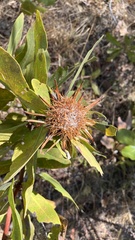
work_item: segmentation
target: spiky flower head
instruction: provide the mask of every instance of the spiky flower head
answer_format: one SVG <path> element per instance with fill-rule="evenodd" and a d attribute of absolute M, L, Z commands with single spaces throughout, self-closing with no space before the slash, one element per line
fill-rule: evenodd
<path fill-rule="evenodd" d="M 59 91 L 58 87 L 56 85 L 56 89 L 53 91 L 50 89 L 51 96 L 48 101 L 49 94 L 46 100 L 42 98 L 47 108 L 45 114 L 33 114 L 36 116 L 41 116 L 45 119 L 43 121 L 30 119 L 29 122 L 35 122 L 39 124 L 43 124 L 47 130 L 47 134 L 45 140 L 41 146 L 41 150 L 46 146 L 49 141 L 51 141 L 51 147 L 47 148 L 48 149 L 44 151 L 48 151 L 55 146 L 59 141 L 59 145 L 66 154 L 67 152 L 68 158 L 72 153 L 72 145 L 83 155 L 83 157 L 87 160 L 91 166 L 95 167 L 101 174 L 103 173 L 101 168 L 91 151 L 97 152 L 89 143 L 89 140 L 93 140 L 91 133 L 91 126 L 95 125 L 96 121 L 90 117 L 89 111 L 102 100 L 100 98 L 96 100 L 92 103 L 88 105 L 83 104 L 83 98 L 81 92 L 81 87 L 77 89 L 77 90 L 73 95 L 69 96 L 63 96 Z"/>
<path fill-rule="evenodd" d="M 53 95 L 51 104 L 49 106 L 48 104 L 48 109 L 46 113 L 46 118 L 45 122 L 49 129 L 49 135 L 53 137 L 55 136 L 59 136 L 61 138 L 62 142 L 62 148 L 65 150 L 67 147 L 67 143 L 71 142 L 72 139 L 80 139 L 82 138 L 86 140 L 87 140 L 87 138 L 93 139 L 89 131 L 89 126 L 93 126 L 96 122 L 94 120 L 89 118 L 88 115 L 89 110 L 97 104 L 100 100 L 101 99 L 98 99 L 91 104 L 87 106 L 85 106 L 82 102 L 82 97 L 80 93 L 80 88 L 71 96 L 70 97 L 66 96 L 62 96 L 59 91 L 58 86 L 55 90 L 55 95 Z"/>

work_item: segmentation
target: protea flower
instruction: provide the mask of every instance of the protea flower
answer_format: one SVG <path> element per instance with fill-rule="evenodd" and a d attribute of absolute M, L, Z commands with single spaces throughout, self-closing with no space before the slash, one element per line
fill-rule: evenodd
<path fill-rule="evenodd" d="M 52 104 L 47 106 L 49 107 L 46 114 L 46 118 L 45 122 L 49 129 L 49 133 L 52 137 L 57 136 L 61 137 L 63 151 L 64 149 L 68 150 L 67 147 L 68 143 L 72 141 L 74 139 L 82 139 L 82 138 L 86 140 L 86 138 L 92 139 L 92 137 L 88 129 L 89 126 L 93 126 L 96 122 L 92 119 L 89 119 L 88 114 L 89 110 L 95 106 L 100 100 L 100 99 L 97 100 L 91 104 L 85 107 L 82 103 L 82 96 L 79 97 L 80 88 L 76 91 L 74 95 L 70 97 L 64 96 L 61 95 L 58 88 L 56 88 L 55 91 L 55 97 L 52 97 Z"/>
<path fill-rule="evenodd" d="M 81 87 L 70 97 L 62 95 L 59 91 L 57 85 L 50 99 L 50 103 L 46 102 L 46 100 L 42 99 L 45 103 L 47 107 L 46 112 L 44 116 L 46 120 L 39 122 L 44 124 L 47 129 L 48 127 L 48 133 L 46 138 L 41 148 L 42 150 L 47 143 L 55 138 L 58 138 L 58 140 L 61 144 L 61 148 L 66 152 L 70 152 L 70 146 L 73 145 L 77 148 L 90 164 L 98 169 L 102 174 L 102 171 L 99 165 L 93 155 L 90 151 L 89 145 L 89 141 L 93 140 L 91 133 L 91 127 L 97 122 L 93 119 L 89 118 L 89 110 L 93 108 L 101 99 L 99 98 L 89 105 L 85 106 L 83 103 L 83 98 L 80 91 Z M 56 142 L 50 147 L 52 148 Z"/>

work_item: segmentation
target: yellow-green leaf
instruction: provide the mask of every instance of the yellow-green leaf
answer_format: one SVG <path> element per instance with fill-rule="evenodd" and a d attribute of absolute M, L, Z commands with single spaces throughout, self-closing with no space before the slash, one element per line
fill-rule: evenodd
<path fill-rule="evenodd" d="M 28 207 L 31 197 L 32 191 L 33 191 L 33 187 L 35 179 L 35 170 L 36 156 L 34 155 L 31 160 L 30 160 L 26 166 L 27 180 L 27 181 L 22 184 L 22 192 L 24 207 L 24 216 L 25 218 L 26 214 Z"/>
<path fill-rule="evenodd" d="M 111 125 L 110 126 L 106 128 L 105 132 L 106 136 L 116 136 L 117 128 Z"/>
<path fill-rule="evenodd" d="M 72 140 L 72 143 L 78 150 L 82 155 L 88 162 L 91 166 L 95 168 L 99 171 L 102 176 L 103 172 L 99 164 L 96 160 L 93 154 L 89 151 L 87 147 L 82 144 L 78 141 L 76 140 Z"/>
<path fill-rule="evenodd" d="M 8 88 L 12 91 L 14 95 L 18 97 L 23 105 L 27 108 L 29 108 L 37 112 L 41 112 L 43 113 L 45 109 L 45 105 L 42 101 L 29 87 L 23 75 L 20 67 L 16 60 L 10 55 L 2 48 L 0 46 L 0 81 Z"/>
<path fill-rule="evenodd" d="M 34 90 L 34 91 L 37 95 L 41 97 L 49 104 L 50 104 L 50 98 L 49 94 L 48 89 L 45 83 L 41 83 L 40 81 L 36 79 L 32 79 L 32 86 Z"/>
<path fill-rule="evenodd" d="M 11 92 L 6 89 L 0 88 L 0 110 L 8 103 L 10 102 L 8 101 L 13 101 L 15 97 L 14 96 Z"/>
<path fill-rule="evenodd" d="M 14 201 L 13 187 L 13 183 L 12 183 L 9 190 L 8 198 L 10 206 L 12 210 L 12 216 L 13 224 L 13 228 L 11 236 L 13 240 L 20 239 L 18 240 L 23 240 L 23 236 L 22 223 L 21 218 L 16 208 Z"/>
<path fill-rule="evenodd" d="M 63 188 L 61 184 L 47 173 L 41 173 L 40 176 L 45 180 L 51 183 L 57 191 L 58 191 L 65 197 L 71 200 L 76 206 L 78 208 L 77 204 L 75 202 L 69 193 Z"/>
<path fill-rule="evenodd" d="M 47 153 L 43 148 L 42 153 L 39 149 L 37 157 L 38 158 L 37 161 L 37 166 L 43 168 L 51 169 L 62 168 L 68 167 L 71 163 L 71 161 L 66 158 L 65 159 L 61 153 L 58 148 L 54 148 L 50 149 Z"/>
<path fill-rule="evenodd" d="M 54 209 L 55 207 L 54 202 L 51 201 L 46 199 L 39 194 L 32 193 L 31 195 L 31 199 L 28 208 L 31 213 L 35 213 L 36 216 L 38 221 L 41 222 L 57 224 L 61 225 L 60 220 L 58 216 L 58 215 Z"/>
<path fill-rule="evenodd" d="M 16 20 L 13 26 L 10 37 L 7 51 L 12 55 L 13 55 L 21 39 L 22 35 L 23 28 L 24 22 L 24 15 L 25 14 L 21 13 Z"/>
<path fill-rule="evenodd" d="M 47 68 L 47 64 L 45 50 L 43 49 L 39 49 L 35 57 L 34 68 L 34 77 L 38 79 L 41 83 L 47 83 L 48 75 L 47 70 L 48 72 Z"/>
<path fill-rule="evenodd" d="M 132 160 L 135 160 L 135 145 L 127 145 L 129 146 L 125 146 L 121 151 L 121 152 L 123 156 Z"/>
<path fill-rule="evenodd" d="M 47 131 L 44 127 L 41 127 L 29 132 L 26 133 L 24 138 L 22 142 L 16 145 L 12 159 L 13 162 L 12 162 L 9 173 L 5 176 L 4 181 L 5 182 L 9 181 L 20 172 L 20 171 L 29 161 L 30 160 L 41 145 L 45 138 Z"/>

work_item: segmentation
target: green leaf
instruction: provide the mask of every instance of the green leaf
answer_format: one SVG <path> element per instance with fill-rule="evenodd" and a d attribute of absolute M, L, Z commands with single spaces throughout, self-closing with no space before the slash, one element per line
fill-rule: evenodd
<path fill-rule="evenodd" d="M 120 55 L 120 54 L 122 50 L 123 49 L 116 48 L 112 49 L 108 49 L 107 53 L 110 55 L 107 57 L 107 60 L 108 62 L 113 60 Z"/>
<path fill-rule="evenodd" d="M 10 89 L 20 100 L 23 105 L 27 108 L 33 109 L 34 111 L 39 112 L 44 112 L 45 106 L 44 104 L 38 96 L 30 89 L 28 84 L 23 76 L 22 72 L 19 65 L 14 58 L 9 55 L 4 49 L 0 48 L 0 79 L 4 85 Z"/>
<path fill-rule="evenodd" d="M 3 159 L 7 152 L 8 154 L 9 151 L 9 146 L 7 145 L 10 145 L 6 142 L 5 142 L 1 144 L 1 139 L 0 142 L 0 160 L 2 157 Z"/>
<path fill-rule="evenodd" d="M 38 10 L 36 13 L 36 20 L 34 26 L 35 42 L 35 53 L 37 54 L 39 49 L 42 49 L 47 50 L 48 45 L 47 40 L 47 38 L 43 23 L 41 18 L 40 13 Z"/>
<path fill-rule="evenodd" d="M 5 173 L 9 172 L 9 169 L 11 164 L 11 160 L 2 160 L 4 161 L 0 161 L 0 175 L 7 174 Z"/>
<path fill-rule="evenodd" d="M 13 183 L 12 183 L 9 190 L 8 199 L 10 206 L 12 210 L 12 214 L 13 228 L 11 236 L 13 240 L 20 239 L 18 240 L 23 240 L 23 238 L 22 223 L 21 218 L 16 208 L 14 201 L 13 187 Z"/>
<path fill-rule="evenodd" d="M 37 6 L 29 0 L 25 0 L 24 2 L 23 0 L 21 7 L 21 11 L 28 15 L 31 15 L 36 12 L 37 9 L 42 12 L 46 11 L 45 10 L 45 8 L 38 6 Z"/>
<path fill-rule="evenodd" d="M 44 49 L 39 49 L 36 55 L 34 65 L 34 77 L 38 79 L 40 79 L 38 80 L 42 83 L 47 83 L 48 76 L 47 73 L 47 68 L 46 57 Z"/>
<path fill-rule="evenodd" d="M 121 151 L 122 155 L 127 158 L 130 158 L 131 160 L 135 160 L 135 144 L 134 146 L 132 145 L 128 145 L 130 146 L 125 146 Z"/>
<path fill-rule="evenodd" d="M 9 183 L 7 183 L 3 184 L 3 182 L 0 186 L 0 191 L 4 191 L 5 193 L 5 189 L 6 191 L 11 184 L 11 182 Z M 1 197 L 1 193 L 0 195 Z"/>
<path fill-rule="evenodd" d="M 99 171 L 102 176 L 103 172 L 99 164 L 96 160 L 93 154 L 89 151 L 87 147 L 80 143 L 79 141 L 75 140 L 72 139 L 71 141 L 72 143 L 78 150 L 82 155 L 88 162 L 91 166 L 95 168 Z"/>
<path fill-rule="evenodd" d="M 2 110 L 4 106 L 8 103 L 10 102 L 8 101 L 13 101 L 14 100 L 14 96 L 11 92 L 6 89 L 4 89 L 0 88 L 0 99 L 1 97 L 0 102 L 0 110 Z"/>
<path fill-rule="evenodd" d="M 100 96 L 101 95 L 100 88 L 99 88 L 97 83 L 93 81 L 91 81 L 91 86 L 95 94 L 95 95 Z"/>
<path fill-rule="evenodd" d="M 116 137 L 116 139 L 121 143 L 127 145 L 135 145 L 135 132 L 125 129 L 121 129 L 117 132 Z"/>
<path fill-rule="evenodd" d="M 102 40 L 103 36 L 101 37 L 100 38 L 93 46 L 88 52 L 80 65 L 80 66 L 71 83 L 69 87 L 68 92 L 71 91 L 71 90 L 73 86 L 80 74 L 84 66 L 84 65 L 88 60 L 90 56 L 95 48 L 100 42 Z"/>
<path fill-rule="evenodd" d="M 113 37 L 111 33 L 107 33 L 106 36 L 106 38 L 109 42 L 118 47 L 121 47 L 121 43 L 118 41 L 117 40 L 114 36 Z"/>
<path fill-rule="evenodd" d="M 24 122 L 26 119 L 26 117 L 20 114 L 14 113 L 10 113 L 3 122 L 3 123 L 0 124 L 0 133 L 13 133 L 13 131 L 17 129 L 17 128 L 21 126 L 26 125 L 26 122 Z"/>
<path fill-rule="evenodd" d="M 13 55 L 14 54 L 17 47 L 21 39 L 22 35 L 23 28 L 24 22 L 24 15 L 25 14 L 21 13 L 16 20 L 13 26 L 10 37 L 8 46 L 7 50 L 9 54 Z"/>
<path fill-rule="evenodd" d="M 34 90 L 34 91 L 36 94 L 37 95 L 41 97 L 49 104 L 50 104 L 50 97 L 47 86 L 46 84 L 42 83 L 38 80 L 36 79 L 32 79 L 32 86 Z"/>
<path fill-rule="evenodd" d="M 23 51 L 20 51 L 17 53 L 16 58 L 20 65 L 23 71 L 24 71 L 24 70 L 29 63 L 34 62 L 34 52 L 35 48 L 34 35 L 34 26 L 32 26 L 28 31 L 26 37 L 26 42 L 25 47 L 21 50 Z"/>
<path fill-rule="evenodd" d="M 25 218 L 23 223 L 24 227 L 22 228 L 24 228 L 24 232 L 25 240 L 33 240 L 34 238 L 35 229 L 33 224 L 31 220 L 31 218 L 29 214 L 27 214 Z"/>
<path fill-rule="evenodd" d="M 117 128 L 112 125 L 110 125 L 110 126 L 106 128 L 105 132 L 106 136 L 116 136 L 117 130 Z"/>
<path fill-rule="evenodd" d="M 94 80 L 100 76 L 101 74 L 101 70 L 102 69 L 98 68 L 93 72 L 92 73 L 91 77 L 93 81 L 94 78 Z"/>
<path fill-rule="evenodd" d="M 53 148 L 47 152 L 45 151 L 47 150 L 42 150 L 42 153 L 39 149 L 37 157 L 38 158 L 37 161 L 37 166 L 43 168 L 52 169 L 63 168 L 68 167 L 71 163 L 71 161 L 66 158 L 64 158 L 60 151 L 56 148 Z"/>
<path fill-rule="evenodd" d="M 32 191 L 33 191 L 33 187 L 35 179 L 35 170 L 36 156 L 33 156 L 31 160 L 30 160 L 26 166 L 27 181 L 22 184 L 22 192 L 24 207 L 24 217 L 26 217 L 26 214 L 28 207 L 31 197 Z"/>
<path fill-rule="evenodd" d="M 25 135 L 22 142 L 16 145 L 12 159 L 12 163 L 10 168 L 10 172 L 5 176 L 4 181 L 5 182 L 9 181 L 20 172 L 20 171 L 29 161 L 30 160 L 41 145 L 43 142 L 47 133 L 47 131 L 44 127 L 40 127 L 36 129 L 25 134 Z"/>
<path fill-rule="evenodd" d="M 75 202 L 69 193 L 63 188 L 61 184 L 47 173 L 41 173 L 40 176 L 45 180 L 51 183 L 58 192 L 59 192 L 65 197 L 71 200 L 76 206 L 78 208 L 77 204 Z"/>
<path fill-rule="evenodd" d="M 41 222 L 57 224 L 61 225 L 60 220 L 58 216 L 58 215 L 54 209 L 55 208 L 54 204 L 55 203 L 51 201 L 46 199 L 39 194 L 32 193 L 31 198 L 31 200 L 29 204 L 28 208 L 31 213 L 35 213 L 38 221 Z"/>
<path fill-rule="evenodd" d="M 7 211 L 9 206 L 9 202 L 6 200 L 5 199 L 7 199 L 7 196 L 4 197 L 6 198 L 4 199 L 0 198 L 1 202 L 0 203 L 0 215 L 2 215 L 6 213 L 7 213 Z"/>
<path fill-rule="evenodd" d="M 5 142 L 9 140 L 11 135 L 13 134 L 11 133 L 1 133 L 0 136 L 0 145 L 4 144 Z"/>
<path fill-rule="evenodd" d="M 0 186 L 3 187 L 3 190 L 0 190 L 0 215 L 2 215 L 6 213 L 7 213 L 7 208 L 8 210 L 9 205 L 7 197 L 8 193 L 8 189 L 9 185 L 7 188 L 4 186 Z M 11 183 L 10 184 L 11 186 Z"/>
<path fill-rule="evenodd" d="M 128 50 L 127 53 L 128 58 L 130 62 L 135 63 L 135 51 L 132 51 Z"/>
<path fill-rule="evenodd" d="M 2 214 L 0 216 L 0 223 L 4 222 L 5 217 L 6 213 Z"/>

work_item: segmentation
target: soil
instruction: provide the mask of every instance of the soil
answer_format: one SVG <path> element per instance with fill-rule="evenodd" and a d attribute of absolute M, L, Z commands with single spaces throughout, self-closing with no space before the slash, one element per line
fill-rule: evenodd
<path fill-rule="evenodd" d="M 42 15 L 49 42 L 49 51 L 52 63 L 50 73 L 51 73 L 59 66 L 71 66 L 77 62 L 81 61 L 87 52 L 102 35 L 105 35 L 103 39 L 93 53 L 98 59 L 92 63 L 88 63 L 85 67 L 84 72 L 85 79 L 84 88 L 84 95 L 88 103 L 98 95 L 105 94 L 105 98 L 97 109 L 107 117 L 109 122 L 119 127 L 124 123 L 128 129 L 132 129 L 132 122 L 135 118 L 135 112 L 132 117 L 135 100 L 135 71 L 134 64 L 129 60 L 124 48 L 119 56 L 115 59 L 111 61 L 107 61 L 108 56 L 107 52 L 111 46 L 106 37 L 106 33 L 109 32 L 116 37 L 118 41 L 123 42 L 125 36 L 135 37 L 135 2 L 130 0 L 114 0 L 110 1 L 96 0 L 58 0 L 55 5 L 48 7 L 46 13 Z M 99 157 L 97 158 L 103 169 L 104 175 L 102 177 L 86 164 L 82 158 L 76 159 L 71 167 L 64 169 L 48 171 L 52 176 L 56 178 L 71 195 L 79 206 L 79 211 L 68 201 L 64 199 L 48 184 L 37 178 L 35 185 L 35 189 L 43 195 L 56 202 L 57 210 L 59 214 L 65 217 L 68 221 L 68 227 L 66 235 L 66 240 L 131 240 L 135 239 L 135 169 L 134 162 L 126 161 L 123 159 L 118 150 L 118 144 L 116 140 L 112 138 L 106 138 L 100 134 L 94 133 L 95 142 L 98 150 L 107 158 Z M 20 5 L 19 1 L 9 0 L 0 1 L 0 45 L 6 48 L 13 23 L 20 12 Z M 49 228 L 44 224 L 38 224 L 34 218 L 33 219 L 36 229 L 35 240 L 46 239 L 46 234 Z M 28 16 L 25 23 L 27 29 L 33 18 Z M 97 70 L 100 70 L 100 74 L 95 78 L 91 74 Z M 63 92 L 68 84 L 63 87 Z"/>

